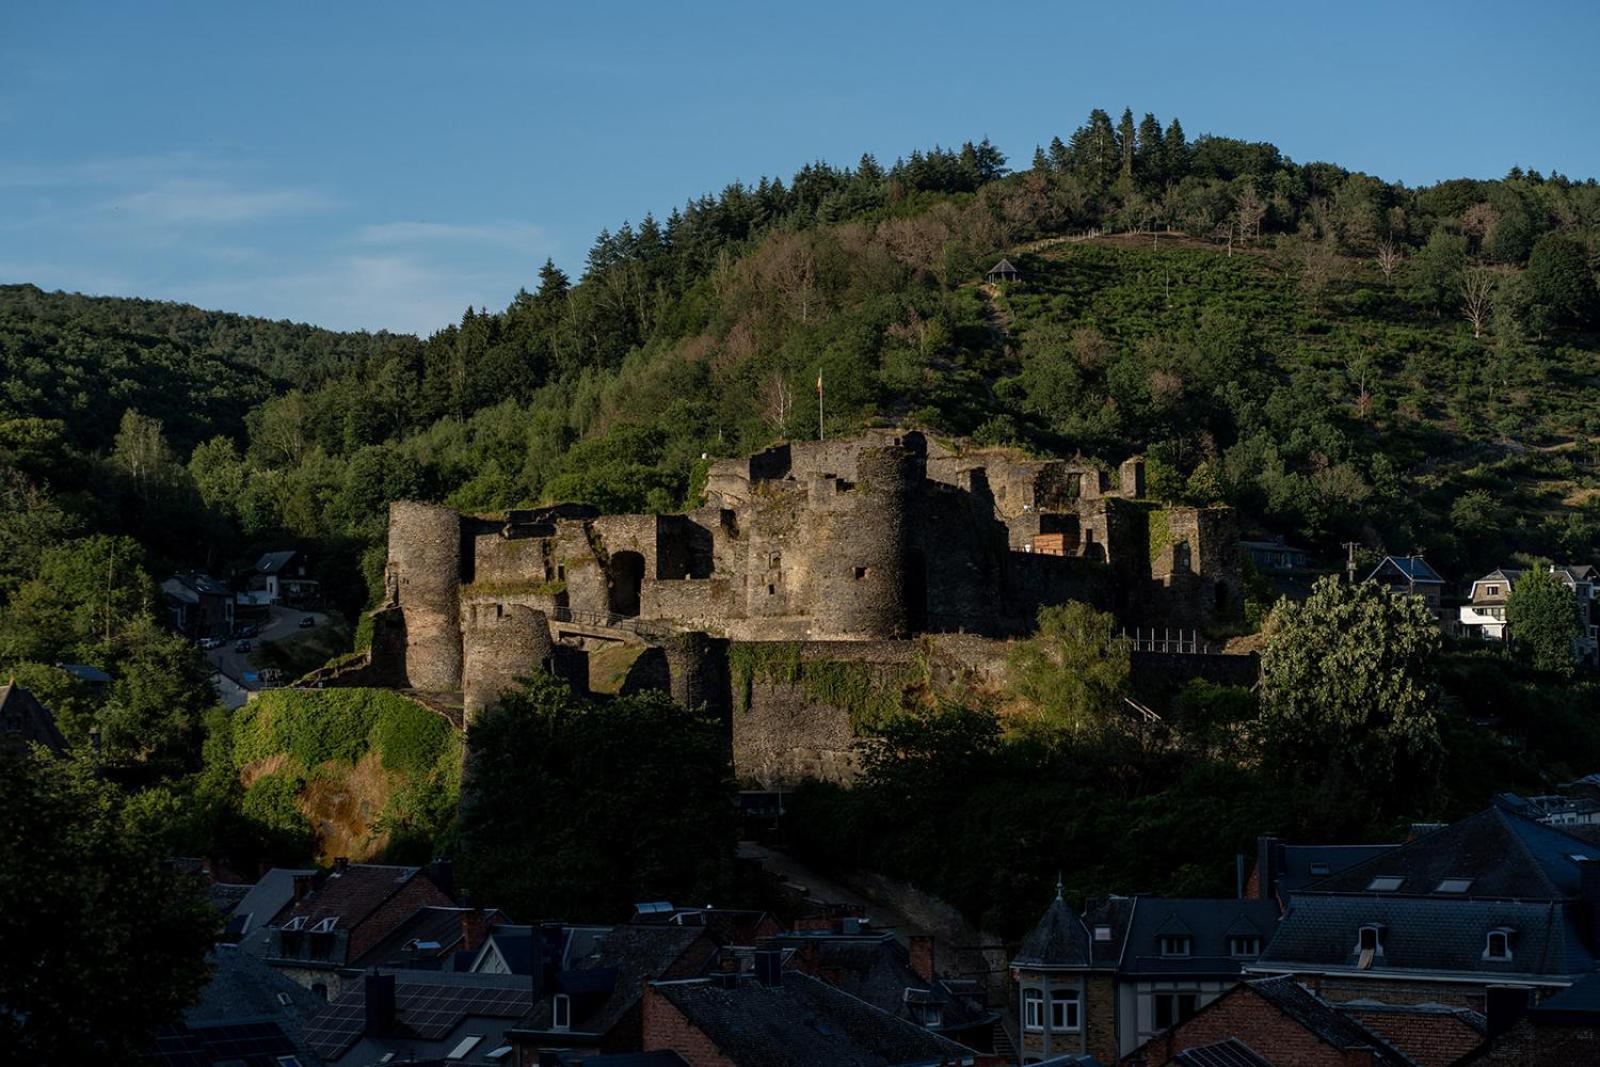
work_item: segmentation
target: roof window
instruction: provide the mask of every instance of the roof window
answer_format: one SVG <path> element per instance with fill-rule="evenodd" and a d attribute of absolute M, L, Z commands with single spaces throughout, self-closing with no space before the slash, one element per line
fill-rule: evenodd
<path fill-rule="evenodd" d="M 1105 924 L 1095 925 L 1093 934 L 1095 942 L 1110 942 L 1112 939 L 1112 930 L 1111 926 Z"/>
<path fill-rule="evenodd" d="M 483 1034 L 468 1034 L 445 1057 L 449 1060 L 464 1060 L 484 1038 Z"/>
<path fill-rule="evenodd" d="M 1330 865 L 1324 861 L 1315 861 L 1310 864 L 1309 872 L 1312 877 L 1327 877 L 1331 872 Z"/>
<path fill-rule="evenodd" d="M 1435 892 L 1440 893 L 1460 894 L 1467 892 L 1473 882 L 1473 878 L 1445 878 L 1438 883 Z"/>
<path fill-rule="evenodd" d="M 1398 890 L 1405 880 L 1401 876 L 1377 876 L 1372 879 L 1367 886 L 1367 890 L 1373 892 L 1392 892 Z"/>

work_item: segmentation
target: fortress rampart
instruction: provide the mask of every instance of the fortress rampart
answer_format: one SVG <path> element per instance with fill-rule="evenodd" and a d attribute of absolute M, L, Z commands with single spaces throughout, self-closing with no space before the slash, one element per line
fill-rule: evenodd
<path fill-rule="evenodd" d="M 465 516 L 436 505 L 400 501 L 391 506 L 385 605 L 375 615 L 371 661 L 326 677 L 326 684 L 381 684 L 458 698 L 468 721 L 536 667 L 582 682 L 590 655 L 618 642 L 652 646 L 630 674 L 631 684 L 667 687 L 682 704 L 705 707 L 729 723 L 740 778 L 761 783 L 853 774 L 855 725 L 822 690 L 780 680 L 756 684 L 741 708 L 738 648 L 795 646 L 882 678 L 897 678 L 919 635 L 1001 671 L 1005 639 L 1030 632 L 1040 607 L 1078 600 L 1115 612 L 1126 625 L 1204 626 L 1241 608 L 1234 514 L 1227 508 L 1158 507 L 1143 499 L 1143 465 L 1130 459 L 1113 476 L 1094 463 L 1030 458 L 1009 451 L 940 443 L 920 433 L 877 430 L 849 440 L 789 443 L 710 466 L 704 505 L 676 515 L 603 515 L 584 505 L 562 504 L 492 516 Z M 937 669 L 953 675 L 961 669 L 945 653 Z"/>

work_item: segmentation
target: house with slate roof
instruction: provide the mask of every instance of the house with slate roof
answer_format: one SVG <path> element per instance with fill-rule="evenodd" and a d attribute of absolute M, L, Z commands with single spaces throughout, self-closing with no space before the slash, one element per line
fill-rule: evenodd
<path fill-rule="evenodd" d="M 1289 895 L 1308 884 L 1341 872 L 1349 867 L 1385 853 L 1398 846 L 1391 844 L 1363 845 L 1299 845 L 1286 843 L 1277 837 L 1264 836 L 1257 839 L 1257 858 L 1244 887 L 1243 897 L 1277 900 L 1282 908 L 1287 906 Z"/>
<path fill-rule="evenodd" d="M 317 1067 L 322 1061 L 312 1052 L 304 1037 L 305 1026 L 327 1005 L 316 996 L 256 958 L 230 945 L 220 945 L 210 958 L 211 976 L 197 1003 L 184 1012 L 183 1023 L 159 1029 L 152 1060 L 163 1067 Z"/>
<path fill-rule="evenodd" d="M 506 1035 L 522 1062 L 537 1063 L 540 1050 L 563 1049 L 578 1053 L 634 1052 L 651 1047 L 643 1044 L 641 998 L 647 982 L 700 976 L 717 956 L 717 946 L 702 927 L 674 925 L 569 926 L 547 923 L 529 927 L 497 926 L 470 968 L 487 973 L 503 967 L 531 990 L 531 1007 Z"/>
<path fill-rule="evenodd" d="M 1462 635 L 1486 640 L 1505 642 L 1514 637 L 1506 618 L 1506 606 L 1514 586 L 1529 573 L 1527 568 L 1500 567 L 1473 582 L 1466 603 L 1460 606 L 1458 625 Z M 1578 663 L 1594 665 L 1600 655 L 1600 602 L 1597 598 L 1600 580 L 1595 567 L 1588 565 L 1552 565 L 1547 568 L 1573 595 L 1581 627 L 1580 633 L 1574 640 L 1574 658 Z"/>
<path fill-rule="evenodd" d="M 265 553 L 258 559 L 247 580 L 249 592 L 239 596 L 239 602 L 260 605 L 280 603 L 307 603 L 316 600 L 319 587 L 318 581 L 312 577 L 309 562 L 305 555 L 295 550 L 285 550 Z"/>
<path fill-rule="evenodd" d="M 1600 974 L 1588 976 L 1530 1008 L 1516 1003 L 1514 1016 L 1491 1027 L 1492 1038 L 1475 1051 L 1455 1062 L 1462 1067 L 1536 1067 L 1547 1064 L 1600 1064 Z"/>
<path fill-rule="evenodd" d="M 25 747 L 32 743 L 40 744 L 57 756 L 64 756 L 68 749 L 67 742 L 57 727 L 52 713 L 27 690 L 13 681 L 0 686 L 0 743 Z"/>
<path fill-rule="evenodd" d="M 1094 904 L 1080 917 L 1063 901 L 1059 893 L 1011 963 L 1018 984 L 1022 1063 L 1040 1062 L 1063 1052 L 1088 1053 L 1110 1063 L 1165 1029 L 1187 1019 L 1236 983 L 1245 965 L 1260 956 L 1279 922 L 1279 907 L 1273 899 L 1172 899 L 1148 896 L 1114 897 Z"/>
<path fill-rule="evenodd" d="M 1393 594 L 1420 596 L 1429 611 L 1443 626 L 1445 621 L 1442 605 L 1444 579 L 1419 555 L 1404 556 L 1385 556 L 1367 577 L 1368 581 L 1375 581 Z"/>
<path fill-rule="evenodd" d="M 1600 846 L 1497 805 L 1289 893 L 1288 910 L 1261 958 L 1245 968 L 1254 975 L 1293 975 L 1336 1004 L 1374 998 L 1389 1003 L 1432 1003 L 1487 1012 L 1490 990 L 1514 987 L 1537 999 L 1557 992 L 1596 970 L 1600 935 Z"/>
<path fill-rule="evenodd" d="M 1123 1067 L 1166 1067 L 1177 1064 L 1189 1067 L 1332 1067 L 1417 1067 L 1417 1062 L 1374 1031 L 1362 1025 L 1288 977 L 1240 982 L 1188 1019 L 1156 1035 L 1122 1060 Z"/>
<path fill-rule="evenodd" d="M 944 1035 L 968 1047 L 987 1053 L 995 1048 L 995 1028 L 1001 1016 L 988 1008 L 982 988 L 976 980 L 945 977 L 937 970 L 933 937 L 914 935 L 908 948 L 889 931 L 858 930 L 852 934 L 831 929 L 794 931 L 765 939 L 762 948 L 783 951 L 785 966 L 820 979 L 896 1017 Z"/>
<path fill-rule="evenodd" d="M 265 932 L 262 955 L 276 968 L 315 991 L 323 992 L 330 1000 L 338 998 L 351 964 L 369 951 L 424 905 L 448 906 L 454 902 L 429 873 L 419 868 L 369 864 L 350 864 L 340 859 L 326 878 L 296 877 L 292 898 L 272 920 Z"/>
<path fill-rule="evenodd" d="M 672 1049 L 693 1067 L 811 1067 L 824 1064 L 834 1067 L 926 1067 L 976 1064 L 978 1057 L 972 1050 L 918 1025 L 900 1019 L 807 974 L 782 968 L 781 951 L 759 952 L 755 974 L 721 973 L 707 978 L 649 983 L 643 999 L 643 1033 L 646 1050 Z"/>

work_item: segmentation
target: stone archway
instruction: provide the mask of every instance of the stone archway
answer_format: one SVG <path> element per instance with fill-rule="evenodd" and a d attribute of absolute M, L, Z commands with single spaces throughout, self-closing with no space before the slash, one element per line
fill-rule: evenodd
<path fill-rule="evenodd" d="M 640 553 L 633 551 L 620 551 L 611 555 L 609 561 L 609 593 L 610 609 L 614 614 L 626 617 L 637 617 L 640 612 L 641 592 L 646 563 Z"/>

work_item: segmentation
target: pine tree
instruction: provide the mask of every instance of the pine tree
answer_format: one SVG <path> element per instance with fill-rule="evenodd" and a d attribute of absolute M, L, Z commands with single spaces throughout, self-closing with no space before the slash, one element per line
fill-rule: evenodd
<path fill-rule="evenodd" d="M 1140 123 L 1137 136 L 1136 165 L 1136 174 L 1142 183 L 1158 188 L 1164 184 L 1166 179 L 1165 150 L 1161 125 L 1152 113 L 1146 113 Z"/>
<path fill-rule="evenodd" d="M 562 270 L 554 265 L 553 260 L 547 257 L 545 264 L 539 269 L 539 281 L 538 298 L 547 299 L 564 297 L 570 289 L 570 280 Z"/>
<path fill-rule="evenodd" d="M 1060 173 L 1065 173 L 1071 166 L 1071 155 L 1068 147 L 1058 135 L 1052 139 L 1049 148 L 1049 156 L 1051 169 Z"/>
<path fill-rule="evenodd" d="M 1189 149 L 1182 127 L 1178 119 L 1174 117 L 1167 128 L 1164 139 L 1164 150 L 1166 177 L 1168 181 L 1177 180 L 1187 176 L 1190 162 Z"/>
<path fill-rule="evenodd" d="M 1036 145 L 1035 152 L 1033 156 L 1032 170 L 1037 173 L 1045 173 L 1050 169 L 1049 162 L 1044 150 L 1041 146 Z"/>
<path fill-rule="evenodd" d="M 1136 131 L 1131 108 L 1125 108 L 1118 125 L 1118 145 L 1120 152 L 1121 162 L 1119 178 L 1127 185 L 1131 186 L 1133 180 L 1136 149 Z"/>
<path fill-rule="evenodd" d="M 863 153 L 856 167 L 855 177 L 858 182 L 875 185 L 881 183 L 885 177 L 883 169 L 871 153 Z"/>

